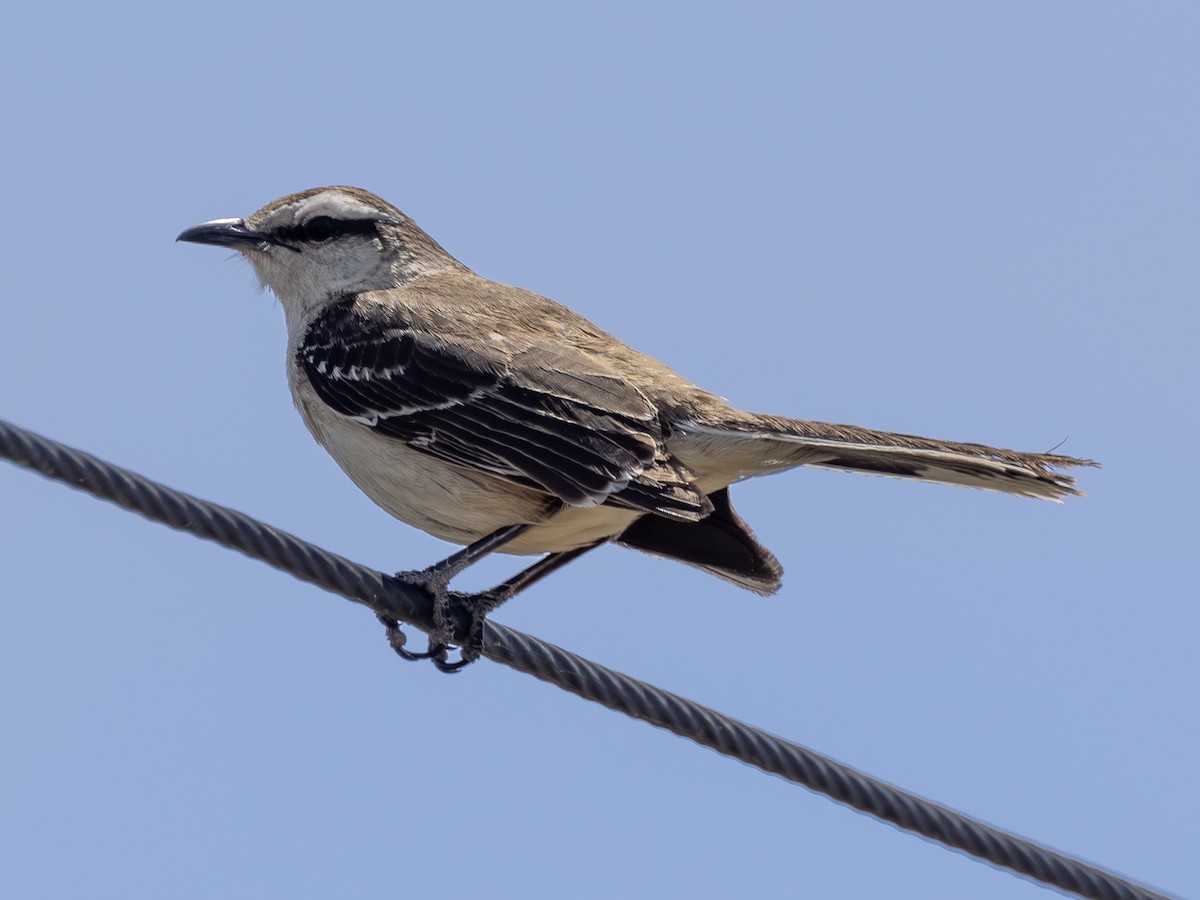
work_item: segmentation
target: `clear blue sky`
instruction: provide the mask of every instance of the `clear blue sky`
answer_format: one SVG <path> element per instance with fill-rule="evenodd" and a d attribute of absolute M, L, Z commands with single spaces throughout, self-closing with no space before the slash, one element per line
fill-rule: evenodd
<path fill-rule="evenodd" d="M 499 620 L 700 701 L 971 814 L 1183 895 L 1199 896 L 1196 487 L 1199 9 L 1194 3 L 883 3 L 700 7 L 393 4 L 115 4 L 72 10 L 22 3 L 6 14 L 2 75 L 5 190 L 0 415 L 266 521 L 380 569 L 420 567 L 451 549 L 377 511 L 308 437 L 286 394 L 279 306 L 228 253 L 172 242 L 181 229 L 209 218 L 247 214 L 280 194 L 326 183 L 360 184 L 397 204 L 477 272 L 558 298 L 707 387 L 757 410 L 1040 450 L 1056 445 L 1106 465 L 1083 476 L 1088 498 L 1061 507 L 982 493 L 803 470 L 738 487 L 737 506 L 786 566 L 784 591 L 766 601 L 681 566 L 611 547 L 582 560 L 501 611 Z M 5 464 L 0 466 L 0 848 L 0 894 L 16 897 L 606 897 L 1035 898 L 1044 890 L 486 661 L 455 679 L 395 659 L 370 613 L 235 554 L 162 528 Z"/>

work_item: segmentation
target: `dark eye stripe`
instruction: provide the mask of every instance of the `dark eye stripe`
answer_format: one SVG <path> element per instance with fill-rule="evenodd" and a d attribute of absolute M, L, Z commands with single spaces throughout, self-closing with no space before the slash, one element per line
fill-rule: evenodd
<path fill-rule="evenodd" d="M 337 219 L 326 216 L 317 216 L 305 223 L 277 229 L 273 235 L 282 241 L 295 243 L 300 242 L 320 242 L 333 238 L 356 234 L 372 236 L 376 234 L 377 221 L 369 219 Z"/>

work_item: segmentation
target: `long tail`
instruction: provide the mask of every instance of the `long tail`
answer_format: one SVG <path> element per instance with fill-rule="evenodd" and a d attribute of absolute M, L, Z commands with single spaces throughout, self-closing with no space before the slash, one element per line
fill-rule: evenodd
<path fill-rule="evenodd" d="M 724 457 L 729 467 L 745 476 L 776 471 L 800 465 L 964 486 L 1060 502 L 1068 495 L 1080 495 L 1073 477 L 1055 470 L 1073 467 L 1097 467 L 1094 461 L 1058 455 L 1026 453 L 977 444 L 952 442 L 850 426 L 746 413 L 719 420 L 693 421 L 683 427 L 691 440 L 704 444 L 696 449 L 707 458 Z"/>

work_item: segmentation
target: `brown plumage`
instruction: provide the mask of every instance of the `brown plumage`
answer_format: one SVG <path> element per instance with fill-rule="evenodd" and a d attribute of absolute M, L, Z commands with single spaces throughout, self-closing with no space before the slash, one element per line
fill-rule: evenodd
<path fill-rule="evenodd" d="M 1055 501 L 1078 492 L 1064 469 L 1094 462 L 740 411 L 549 298 L 482 278 L 457 261 L 396 208 L 360 188 L 319 188 L 281 198 L 244 220 L 221 220 L 186 231 L 181 239 L 236 247 L 281 300 L 289 328 L 288 376 L 294 399 L 311 432 L 369 497 L 398 518 L 448 540 L 466 544 L 517 522 L 531 526 L 502 548 L 513 553 L 558 553 L 608 540 L 685 562 L 762 594 L 779 589 L 781 567 L 731 508 L 728 487 L 741 480 L 802 465 L 972 487 Z"/>

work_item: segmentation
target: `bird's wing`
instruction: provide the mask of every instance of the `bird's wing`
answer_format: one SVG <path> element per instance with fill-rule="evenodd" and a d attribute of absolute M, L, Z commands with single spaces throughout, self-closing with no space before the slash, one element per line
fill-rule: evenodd
<path fill-rule="evenodd" d="M 349 299 L 332 304 L 311 323 L 297 351 L 297 362 L 323 403 L 381 434 L 446 461 L 541 490 L 573 506 L 588 507 L 606 503 L 685 520 L 700 520 L 713 510 L 708 498 L 691 484 L 693 474 L 667 453 L 657 412 L 644 396 L 624 381 L 603 371 L 603 364 L 567 347 L 533 343 L 516 353 L 502 353 L 485 344 L 464 347 L 402 320 L 400 312 L 366 308 Z"/>

